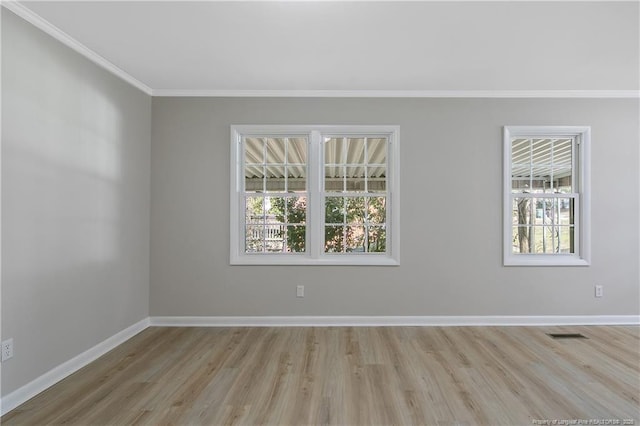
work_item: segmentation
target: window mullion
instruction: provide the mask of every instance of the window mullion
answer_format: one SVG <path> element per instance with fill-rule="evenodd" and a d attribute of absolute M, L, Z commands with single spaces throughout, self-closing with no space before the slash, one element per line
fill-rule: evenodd
<path fill-rule="evenodd" d="M 577 159 L 577 155 L 579 155 L 578 149 L 579 149 L 580 137 L 574 137 L 572 142 L 572 146 L 571 163 L 572 170 L 571 174 L 572 184 L 572 192 L 577 193 L 583 189 L 578 185 L 582 182 L 580 176 L 581 171 L 579 167 L 580 161 L 576 161 Z"/>
<path fill-rule="evenodd" d="M 581 246 L 581 239 L 579 230 L 581 230 L 581 205 L 580 194 L 576 193 L 572 194 L 574 210 L 573 221 L 574 243 L 574 253 L 582 253 Z"/>
<path fill-rule="evenodd" d="M 324 159 L 321 135 L 319 131 L 311 131 L 309 138 L 308 163 L 308 207 L 307 230 L 307 248 L 311 258 L 318 259 L 321 255 L 324 238 L 323 234 L 324 212 L 323 206 L 324 202 L 323 183 L 321 178 L 324 165 Z"/>

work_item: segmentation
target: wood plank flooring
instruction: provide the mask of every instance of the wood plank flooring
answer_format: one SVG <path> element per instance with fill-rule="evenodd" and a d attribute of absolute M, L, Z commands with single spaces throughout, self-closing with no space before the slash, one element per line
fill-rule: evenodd
<path fill-rule="evenodd" d="M 578 327 L 383 327 L 255 328 L 149 328 L 112 351 L 1 418 L 3 425 L 69 424 L 74 425 L 485 425 L 536 425 L 548 421 L 600 421 L 604 424 L 640 424 L 640 331 L 639 327 L 582 326 Z M 547 332 L 582 332 L 588 339 L 553 340 Z"/>

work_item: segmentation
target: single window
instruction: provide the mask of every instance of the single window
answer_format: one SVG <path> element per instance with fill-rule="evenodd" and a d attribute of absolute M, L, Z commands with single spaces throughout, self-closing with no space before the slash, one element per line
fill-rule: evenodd
<path fill-rule="evenodd" d="M 397 171 L 399 129 L 395 126 L 231 126 L 231 149 L 232 180 L 231 197 L 231 264 L 326 264 L 397 265 L 399 261 L 399 186 Z"/>
<path fill-rule="evenodd" d="M 504 265 L 589 265 L 590 259 L 589 166 L 590 127 L 532 126 L 505 126 L 504 134 Z"/>

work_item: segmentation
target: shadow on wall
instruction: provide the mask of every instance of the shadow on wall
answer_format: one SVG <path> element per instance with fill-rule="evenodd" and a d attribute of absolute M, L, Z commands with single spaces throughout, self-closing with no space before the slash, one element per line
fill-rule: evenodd
<path fill-rule="evenodd" d="M 16 356 L 3 369 L 3 394 L 10 392 L 50 369 L 98 343 L 130 323 L 134 311 L 139 311 L 141 287 L 135 283 L 149 265 L 140 264 L 138 230 L 145 227 L 139 205 L 140 174 L 134 165 L 140 161 L 136 126 L 146 126 L 127 114 L 141 108 L 139 93 L 117 79 L 14 17 L 10 19 L 3 16 L 2 128 L 2 242 L 3 246 L 2 295 L 3 338 L 15 336 Z"/>

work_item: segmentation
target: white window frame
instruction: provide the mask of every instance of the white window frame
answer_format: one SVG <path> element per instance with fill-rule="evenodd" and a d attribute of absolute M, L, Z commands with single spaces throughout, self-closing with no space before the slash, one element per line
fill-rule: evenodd
<path fill-rule="evenodd" d="M 504 126 L 503 133 L 503 146 L 504 152 L 503 163 L 503 227 L 503 260 L 505 266 L 589 266 L 591 261 L 591 247 L 590 176 L 590 136 L 591 132 L 589 126 Z M 531 137 L 535 138 L 548 137 L 552 138 L 567 137 L 575 138 L 573 161 L 573 184 L 577 187 L 576 196 L 577 213 L 574 222 L 574 230 L 576 241 L 575 253 L 550 253 L 544 254 L 512 253 L 512 201 L 518 194 L 512 194 L 512 168 L 511 159 L 512 141 L 513 137 Z"/>
<path fill-rule="evenodd" d="M 231 125 L 230 210 L 230 265 L 351 265 L 396 266 L 400 264 L 400 194 L 399 171 L 399 126 L 381 125 Z M 306 253 L 245 253 L 244 208 L 244 157 L 242 139 L 251 136 L 257 137 L 272 136 L 284 137 L 303 136 L 308 137 L 307 201 L 308 209 L 306 223 L 307 228 Z M 387 163 L 386 253 L 324 253 L 324 162 L 323 135 L 337 135 L 348 137 L 386 136 L 388 138 Z M 330 196 L 340 196 L 339 192 L 331 192 Z"/>

